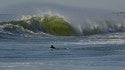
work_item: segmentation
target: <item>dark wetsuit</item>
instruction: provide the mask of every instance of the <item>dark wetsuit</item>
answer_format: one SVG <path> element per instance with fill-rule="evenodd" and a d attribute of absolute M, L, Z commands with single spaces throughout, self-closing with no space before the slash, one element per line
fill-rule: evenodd
<path fill-rule="evenodd" d="M 48 47 L 52 50 L 53 49 L 56 49 L 52 44 L 51 47 Z"/>

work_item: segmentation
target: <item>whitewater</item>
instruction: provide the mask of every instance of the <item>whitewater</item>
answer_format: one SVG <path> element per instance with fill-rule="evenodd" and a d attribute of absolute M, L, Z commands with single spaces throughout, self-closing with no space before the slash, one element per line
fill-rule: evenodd
<path fill-rule="evenodd" d="M 125 19 L 124 15 L 120 15 L 115 13 L 109 12 L 103 10 L 93 11 L 85 9 L 85 11 L 72 8 L 70 8 L 59 6 L 53 5 L 49 7 L 52 8 L 53 6 L 58 8 L 55 8 L 57 13 L 55 13 L 55 10 L 49 11 L 47 14 L 51 16 L 55 15 L 62 18 L 66 21 L 69 22 L 76 32 L 76 34 L 71 36 L 58 36 L 50 34 L 46 32 L 41 28 L 38 26 L 29 24 L 32 23 L 29 19 L 33 17 L 40 17 L 40 22 L 43 17 L 43 13 L 41 14 L 32 14 L 24 15 L 28 13 L 26 12 L 21 13 L 23 12 L 18 13 L 19 9 L 15 12 L 13 12 L 17 14 L 0 14 L 0 70 L 124 70 L 125 68 Z M 19 21 L 21 20 L 26 21 L 27 25 L 28 23 L 31 27 L 25 27 L 20 25 L 16 25 L 8 21 Z M 53 50 L 49 50 L 50 45 L 54 45 L 57 49 Z M 29 28 L 32 27 L 36 30 L 31 29 Z M 24 7 L 22 8 L 25 8 L 25 4 Z M 44 10 L 42 9 L 43 10 L 38 10 L 40 11 Z M 101 11 L 102 13 L 98 12 Z M 46 14 L 46 13 L 45 11 L 44 14 Z M 92 13 L 95 12 L 94 14 Z"/>

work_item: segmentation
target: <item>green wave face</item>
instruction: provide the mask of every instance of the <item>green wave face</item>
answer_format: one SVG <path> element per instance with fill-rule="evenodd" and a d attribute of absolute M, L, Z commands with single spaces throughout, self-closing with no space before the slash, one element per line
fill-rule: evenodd
<path fill-rule="evenodd" d="M 70 36 L 75 35 L 75 32 L 73 28 L 72 28 L 68 22 L 67 22 L 62 18 L 60 18 L 56 16 L 48 17 L 50 16 L 45 16 L 45 17 L 42 22 L 43 28 L 45 29 L 45 33 L 46 32 L 53 35 L 62 36 Z"/>
<path fill-rule="evenodd" d="M 48 34 L 59 36 L 71 36 L 75 35 L 75 31 L 72 27 L 71 25 L 70 27 L 70 24 L 64 20 L 64 19 L 57 16 L 45 16 L 43 17 L 33 17 L 29 19 L 23 20 L 14 21 L 6 22 L 1 23 L 4 24 L 8 24 L 9 23 L 10 24 L 22 26 L 25 30 L 26 29 L 30 30 L 34 32 L 44 32 Z"/>

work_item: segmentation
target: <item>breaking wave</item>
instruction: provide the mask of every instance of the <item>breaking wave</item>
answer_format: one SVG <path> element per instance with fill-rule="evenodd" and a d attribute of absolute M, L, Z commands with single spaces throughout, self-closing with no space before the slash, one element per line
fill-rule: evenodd
<path fill-rule="evenodd" d="M 14 36 L 17 37 L 21 36 L 28 37 L 34 35 L 49 36 L 53 36 L 51 35 L 53 34 L 49 33 L 50 29 L 47 33 L 47 27 L 49 30 L 48 26 L 47 26 L 42 24 L 42 23 L 44 19 L 44 23 L 49 24 L 51 23 L 52 22 L 48 23 L 49 22 L 45 20 L 51 20 L 51 19 L 55 21 L 53 22 L 54 24 L 56 20 L 56 22 L 62 23 L 58 25 L 56 24 L 57 25 L 52 24 L 50 25 L 49 26 L 50 27 L 52 25 L 53 27 L 53 25 L 57 27 L 58 28 L 57 26 L 63 25 L 65 27 L 63 28 L 71 29 L 66 27 L 71 27 L 68 25 L 68 21 L 65 20 L 63 16 L 58 15 L 54 15 L 50 13 L 48 14 L 44 13 L 44 16 L 29 16 L 31 15 L 26 16 L 22 16 L 22 18 L 17 20 L 12 21 L 2 22 L 0 24 L 0 38 L 4 38 L 8 37 L 9 38 Z M 57 31 L 56 29 L 55 32 Z"/>
<path fill-rule="evenodd" d="M 52 33 L 48 33 L 46 32 L 44 27 L 42 26 L 44 25 L 41 25 L 42 20 L 47 16 L 50 17 L 56 16 L 60 18 L 61 18 L 72 26 L 75 31 L 76 34 L 73 35 L 89 35 L 102 34 L 109 33 L 120 32 L 124 32 L 125 30 L 125 22 L 124 18 L 120 19 L 121 18 L 111 18 L 105 19 L 101 18 L 103 19 L 89 18 L 90 19 L 83 18 L 83 22 L 81 23 L 78 22 L 74 24 L 74 22 L 73 24 L 71 20 L 71 22 L 63 16 L 59 14 L 53 13 L 50 11 L 47 13 L 45 13 L 41 15 L 37 16 L 23 16 L 20 20 L 5 22 L 1 22 L 0 25 L 0 37 L 3 38 L 7 36 L 24 36 L 35 35 L 50 36 L 51 34 Z M 72 18 L 71 16 L 70 18 Z"/>

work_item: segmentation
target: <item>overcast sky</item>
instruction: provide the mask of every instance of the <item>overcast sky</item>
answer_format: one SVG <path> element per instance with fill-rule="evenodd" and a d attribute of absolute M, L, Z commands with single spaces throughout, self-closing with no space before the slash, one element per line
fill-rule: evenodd
<path fill-rule="evenodd" d="M 85 8 L 96 8 L 101 9 L 112 10 L 125 11 L 125 0 L 0 0 L 0 10 L 1 10 L 9 6 L 17 4 L 29 3 L 33 2 L 44 3 L 44 2 L 55 3 L 69 6 Z"/>

